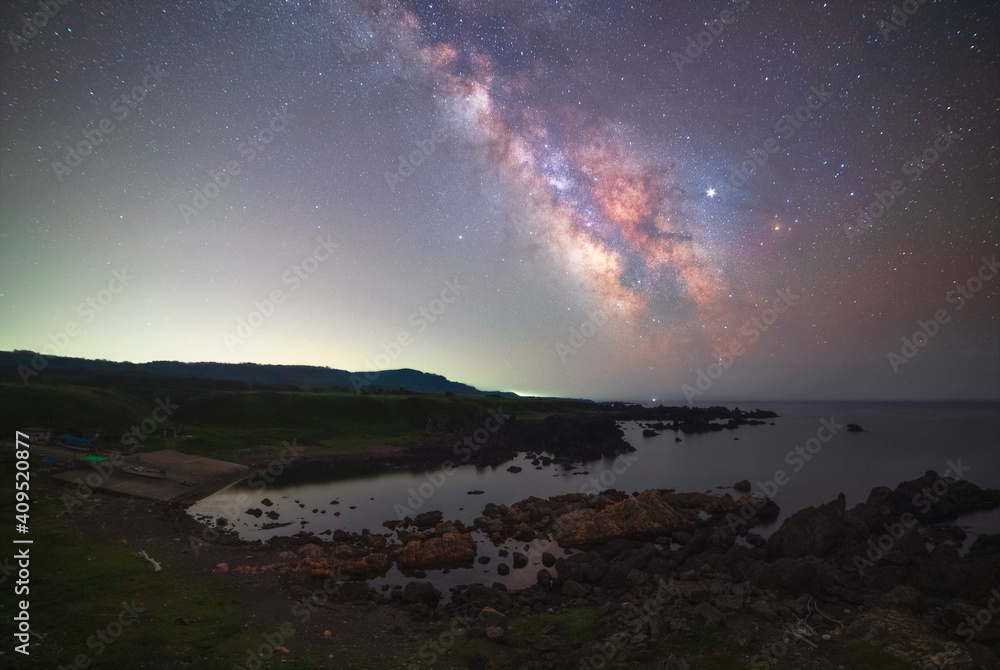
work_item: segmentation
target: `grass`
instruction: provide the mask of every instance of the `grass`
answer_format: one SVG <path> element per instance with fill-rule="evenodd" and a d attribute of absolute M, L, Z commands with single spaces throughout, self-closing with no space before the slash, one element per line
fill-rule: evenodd
<path fill-rule="evenodd" d="M 428 416 L 448 416 L 458 425 L 475 421 L 478 414 L 500 407 L 522 419 L 541 416 L 555 411 L 573 413 L 594 407 L 584 402 L 560 399 L 384 393 L 360 396 L 339 390 L 224 390 L 184 387 L 165 388 L 158 385 L 103 388 L 39 382 L 28 385 L 0 382 L 0 431 L 8 432 L 31 425 L 47 426 L 59 433 L 66 431 L 98 430 L 104 447 L 114 448 L 123 432 L 156 416 L 157 400 L 168 398 L 177 407 L 142 445 L 143 451 L 164 446 L 158 430 L 162 427 L 175 428 L 190 438 L 178 438 L 174 445 L 183 451 L 211 457 L 235 459 L 263 452 L 280 450 L 286 441 L 317 445 L 333 450 L 369 445 L 420 441 L 446 437 L 447 433 L 427 430 Z"/>
<path fill-rule="evenodd" d="M 488 660 L 494 663 L 488 667 L 517 669 L 538 656 L 532 640 L 544 632 L 558 640 L 560 647 L 576 650 L 593 639 L 596 619 L 596 609 L 587 607 L 563 610 L 559 612 L 514 617 L 506 638 L 504 642 L 493 642 L 481 636 L 464 634 L 455 637 L 455 643 L 447 650 L 447 658 L 461 662 L 464 667 L 485 667 Z M 442 625 L 437 628 L 435 633 L 426 636 L 429 641 L 436 640 L 448 625 Z M 578 668 L 578 662 L 567 661 L 565 665 L 555 667 Z"/>
<path fill-rule="evenodd" d="M 519 618 L 514 622 L 512 633 L 515 638 L 522 638 L 529 640 L 539 634 L 547 628 L 554 628 L 556 634 L 561 641 L 577 649 L 593 639 L 594 627 L 596 620 L 596 609 L 586 607 L 569 609 L 558 613 L 533 615 Z"/>
<path fill-rule="evenodd" d="M 210 580 L 184 576 L 167 562 L 161 572 L 154 573 L 146 561 L 135 556 L 133 548 L 105 543 L 71 533 L 32 532 L 30 610 L 33 630 L 44 635 L 44 641 L 33 649 L 30 657 L 18 661 L 17 668 L 60 668 L 83 661 L 93 668 L 177 668 L 186 663 L 198 668 L 232 668 L 234 660 L 245 657 L 247 647 L 258 648 L 268 631 L 248 627 L 246 617 L 228 589 Z M 130 624 L 121 628 L 118 618 L 124 607 L 135 603 L 139 621 L 124 618 Z M 108 643 L 102 642 L 97 633 L 103 632 Z"/>

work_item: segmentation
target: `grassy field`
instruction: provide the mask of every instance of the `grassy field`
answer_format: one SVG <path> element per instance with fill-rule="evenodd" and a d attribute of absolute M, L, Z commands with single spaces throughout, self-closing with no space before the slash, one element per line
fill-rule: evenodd
<path fill-rule="evenodd" d="M 428 417 L 444 416 L 459 422 L 473 420 L 477 413 L 502 407 L 504 412 L 526 419 L 554 412 L 583 412 L 592 404 L 573 400 L 396 393 L 357 395 L 343 391 L 243 390 L 193 388 L 179 383 L 172 386 L 160 381 L 144 387 L 102 388 L 61 384 L 0 384 L 0 430 L 4 433 L 30 426 L 47 426 L 59 432 L 99 431 L 105 446 L 113 446 L 132 426 L 155 426 L 143 444 L 144 449 L 163 448 L 162 428 L 177 428 L 182 436 L 174 446 L 184 451 L 217 458 L 237 458 L 248 453 L 280 449 L 285 441 L 317 445 L 335 450 L 350 446 L 410 442 L 442 436 L 440 432 L 427 430 Z M 166 414 L 162 407 L 169 401 L 170 413 L 163 423 L 154 420 Z"/>
<path fill-rule="evenodd" d="M 161 560 L 163 569 L 157 573 L 131 546 L 103 541 L 66 530 L 58 521 L 63 508 L 58 497 L 65 490 L 46 477 L 45 467 L 33 461 L 30 481 L 32 498 L 30 514 L 30 592 L 17 597 L 29 600 L 32 630 L 44 638 L 27 657 L 13 651 L 13 583 L 16 578 L 13 550 L 13 546 L 14 506 L 4 504 L 0 513 L 0 542 L 6 548 L 0 562 L 7 560 L 0 574 L 3 591 L 3 667 L 54 670 L 60 668 L 147 668 L 151 670 L 186 667 L 229 670 L 252 648 L 257 649 L 273 631 L 253 624 L 253 616 L 237 603 L 230 588 L 207 575 L 198 576 L 169 560 Z M 275 662 L 266 667 L 300 670 L 323 667 L 308 661 Z M 13 448 L 0 448 L 0 472 L 14 472 Z M 101 514 L 101 495 L 87 500 L 77 514 Z M 13 476 L 0 481 L 0 499 L 13 500 Z"/>

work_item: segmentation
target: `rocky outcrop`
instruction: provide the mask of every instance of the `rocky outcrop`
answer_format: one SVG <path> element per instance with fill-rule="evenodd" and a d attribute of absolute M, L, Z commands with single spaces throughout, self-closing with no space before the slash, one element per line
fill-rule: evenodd
<path fill-rule="evenodd" d="M 472 563 L 477 556 L 477 545 L 471 535 L 454 532 L 447 532 L 439 537 L 433 537 L 421 540 L 412 540 L 393 552 L 393 557 L 400 569 L 443 568 L 460 566 Z"/>
<path fill-rule="evenodd" d="M 699 519 L 701 512 L 717 513 L 731 511 L 739 505 L 729 494 L 718 496 L 696 493 L 674 493 L 666 491 L 646 490 L 634 498 L 630 497 L 598 509 L 591 508 L 576 510 L 560 516 L 552 522 L 552 534 L 560 546 L 575 548 L 597 545 L 621 538 L 630 539 L 644 539 L 651 536 L 667 534 L 692 524 Z"/>

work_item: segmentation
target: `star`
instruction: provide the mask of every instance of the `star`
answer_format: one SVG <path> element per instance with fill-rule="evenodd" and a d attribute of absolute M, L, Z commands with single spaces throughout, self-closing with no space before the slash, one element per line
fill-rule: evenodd
<path fill-rule="evenodd" d="M 709 197 L 714 197 L 716 193 L 715 189 L 714 188 L 710 188 L 706 191 L 706 195 Z"/>

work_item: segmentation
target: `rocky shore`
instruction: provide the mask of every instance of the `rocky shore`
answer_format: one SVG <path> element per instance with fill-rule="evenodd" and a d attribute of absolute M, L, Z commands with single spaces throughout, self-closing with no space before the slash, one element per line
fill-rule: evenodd
<path fill-rule="evenodd" d="M 919 479 L 873 490 L 865 502 L 847 510 L 844 497 L 793 514 L 765 541 L 753 527 L 778 515 L 778 505 L 766 498 L 650 490 L 632 496 L 619 491 L 527 499 L 510 506 L 488 503 L 471 527 L 444 519 L 439 511 L 387 523 L 388 533 L 335 531 L 326 539 L 305 534 L 269 540 L 247 562 L 234 561 L 219 569 L 250 575 L 274 572 L 298 591 L 334 579 L 333 598 L 402 608 L 418 620 L 456 622 L 470 641 L 480 637 L 500 650 L 527 643 L 531 651 L 516 668 L 602 667 L 613 658 L 621 667 L 682 669 L 708 654 L 704 641 L 718 637 L 728 656 L 755 668 L 844 668 L 859 667 L 1000 668 L 1000 535 L 980 537 L 964 548 L 965 530 L 947 523 L 960 514 L 1000 507 L 1000 490 L 984 490 L 962 479 L 929 472 Z M 514 592 L 499 582 L 457 587 L 448 599 L 426 579 L 426 571 L 473 565 L 484 542 L 499 545 L 513 541 L 524 545 L 495 567 L 500 577 L 514 570 L 535 570 L 535 586 Z M 555 628 L 523 640 L 514 622 L 529 616 L 593 611 L 593 636 L 581 643 L 565 641 Z M 376 590 L 366 580 L 386 574 L 394 565 L 412 581 Z"/>

